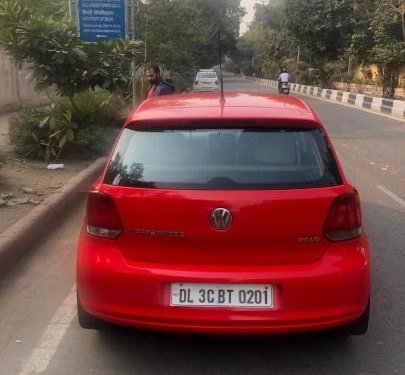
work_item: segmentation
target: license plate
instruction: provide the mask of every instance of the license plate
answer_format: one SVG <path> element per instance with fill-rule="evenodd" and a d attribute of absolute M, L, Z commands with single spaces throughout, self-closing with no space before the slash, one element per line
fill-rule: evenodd
<path fill-rule="evenodd" d="M 257 284 L 248 285 L 244 284 L 201 284 L 173 283 L 171 286 L 171 306 L 198 307 L 227 307 L 250 308 L 273 308 L 273 285 Z"/>

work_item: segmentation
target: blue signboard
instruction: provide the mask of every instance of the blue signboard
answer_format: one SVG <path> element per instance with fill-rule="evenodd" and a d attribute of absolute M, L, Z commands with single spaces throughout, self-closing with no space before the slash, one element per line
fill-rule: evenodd
<path fill-rule="evenodd" d="M 78 0 L 78 21 L 79 25 L 80 39 L 87 42 L 104 41 L 114 39 L 121 39 L 126 37 L 126 0 Z"/>

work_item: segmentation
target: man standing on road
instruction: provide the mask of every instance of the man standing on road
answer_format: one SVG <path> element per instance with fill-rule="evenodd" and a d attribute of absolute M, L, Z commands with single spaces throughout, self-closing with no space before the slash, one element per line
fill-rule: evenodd
<path fill-rule="evenodd" d="M 145 99 L 148 99 L 153 97 L 173 94 L 175 90 L 175 86 L 170 83 L 165 81 L 161 78 L 161 74 L 159 66 L 155 65 L 149 65 L 146 69 L 146 75 L 149 82 L 149 86 L 146 92 Z"/>
<path fill-rule="evenodd" d="M 278 81 L 278 91 L 280 92 L 281 87 L 283 83 L 289 83 L 290 77 L 290 76 L 286 68 L 283 68 L 279 76 Z"/>

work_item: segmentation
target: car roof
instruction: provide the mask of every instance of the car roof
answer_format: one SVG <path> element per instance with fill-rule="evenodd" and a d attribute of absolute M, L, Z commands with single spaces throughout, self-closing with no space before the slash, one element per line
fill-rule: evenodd
<path fill-rule="evenodd" d="M 320 120 L 310 107 L 300 99 L 292 96 L 256 93 L 225 93 L 225 103 L 221 103 L 219 93 L 190 93 L 188 94 L 177 94 L 152 98 L 145 101 L 129 116 L 125 126 L 157 126 L 172 123 L 188 125 L 192 122 L 203 122 L 212 123 L 216 121 L 223 123 L 227 122 L 231 125 L 237 122 L 246 122 L 246 126 L 272 125 L 287 125 L 291 127 L 302 127 L 317 128 L 322 127 Z"/>

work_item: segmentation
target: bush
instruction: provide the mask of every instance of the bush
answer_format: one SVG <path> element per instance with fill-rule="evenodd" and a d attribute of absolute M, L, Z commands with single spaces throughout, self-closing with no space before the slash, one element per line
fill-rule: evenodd
<path fill-rule="evenodd" d="M 325 83 L 328 87 L 332 87 L 333 83 L 336 82 L 347 82 L 348 80 L 348 69 L 347 62 L 340 60 L 341 61 L 337 61 L 326 63 L 323 67 L 323 71 L 325 75 L 328 79 Z"/>
<path fill-rule="evenodd" d="M 61 98 L 57 103 L 58 111 L 62 112 L 71 110 L 73 114 L 73 119 L 76 124 L 85 126 L 91 124 L 103 127 L 108 126 L 114 126 L 121 125 L 123 120 L 127 115 L 126 108 L 127 104 L 125 102 L 120 96 L 112 94 L 106 91 L 98 90 L 99 91 L 81 93 L 75 96 L 74 102 L 77 107 L 77 111 L 72 107 L 72 103 L 67 98 Z"/>
<path fill-rule="evenodd" d="M 344 81 L 347 80 L 347 66 L 344 61 L 327 62 L 323 64 L 311 65 L 301 60 L 299 67 L 298 74 L 298 82 L 305 85 L 319 86 L 323 88 L 332 88 L 334 82 Z M 292 77 L 294 81 L 296 78 L 295 74 L 294 73 Z"/>
<path fill-rule="evenodd" d="M 9 118 L 9 137 L 11 144 L 14 144 L 16 155 L 26 158 L 36 158 L 41 150 L 40 146 L 35 141 L 32 134 L 35 132 L 40 139 L 44 139 L 47 135 L 46 129 L 42 129 L 38 126 L 43 119 L 48 115 L 49 111 L 46 107 L 39 107 L 37 108 L 32 108 L 24 109 L 18 112 L 11 114 Z"/>
<path fill-rule="evenodd" d="M 60 98 L 50 106 L 26 109 L 11 115 L 9 121 L 9 135 L 11 143 L 15 146 L 15 152 L 20 156 L 26 158 L 44 158 L 47 162 L 51 160 L 58 160 L 61 155 L 70 156 L 77 156 L 83 158 L 93 158 L 106 153 L 111 146 L 115 134 L 114 126 L 121 125 L 127 114 L 126 103 L 119 97 L 104 91 L 82 93 L 76 96 L 73 105 L 67 98 Z"/>

